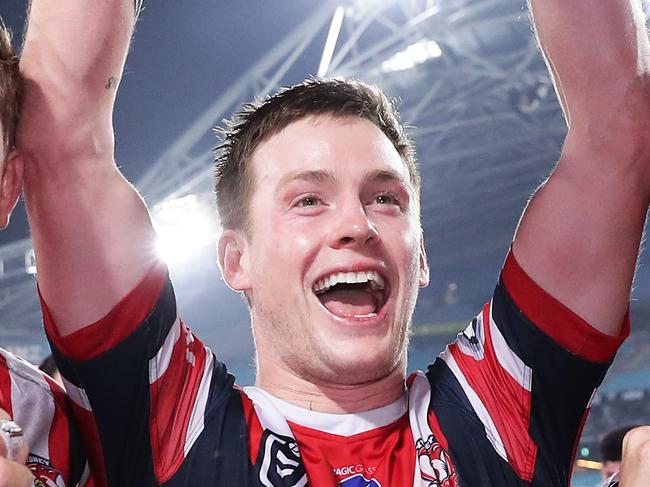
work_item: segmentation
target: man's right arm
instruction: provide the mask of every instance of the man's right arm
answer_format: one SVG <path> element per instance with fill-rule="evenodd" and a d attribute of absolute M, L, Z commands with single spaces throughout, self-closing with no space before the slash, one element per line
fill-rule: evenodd
<path fill-rule="evenodd" d="M 61 335 L 66 336 L 106 315 L 118 301 L 142 279 L 155 260 L 154 234 L 145 205 L 133 187 L 123 178 L 114 161 L 113 108 L 135 21 L 134 0 L 104 0 L 97 2 L 82 0 L 32 0 L 21 66 L 25 82 L 24 100 L 18 139 L 19 152 L 25 161 L 25 195 L 38 267 L 40 292 Z"/>

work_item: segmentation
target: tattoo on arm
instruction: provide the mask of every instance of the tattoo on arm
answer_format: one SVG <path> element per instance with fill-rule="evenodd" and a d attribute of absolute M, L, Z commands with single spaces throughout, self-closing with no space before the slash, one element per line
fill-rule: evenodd
<path fill-rule="evenodd" d="M 118 84 L 118 78 L 114 77 L 110 77 L 107 82 L 105 86 L 106 91 L 107 90 L 111 90 L 116 88 Z"/>

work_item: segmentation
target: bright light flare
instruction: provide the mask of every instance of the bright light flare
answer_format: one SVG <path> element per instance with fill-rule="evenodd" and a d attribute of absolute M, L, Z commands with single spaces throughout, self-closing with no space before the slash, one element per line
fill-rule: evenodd
<path fill-rule="evenodd" d="M 386 72 L 391 72 L 404 71 L 410 69 L 431 59 L 438 58 L 442 55 L 442 50 L 440 46 L 435 40 L 424 39 L 409 46 L 404 50 L 397 53 L 382 63 L 382 69 Z"/>
<path fill-rule="evenodd" d="M 176 199 L 162 202 L 154 207 L 152 211 L 152 217 L 158 238 L 156 246 L 158 254 L 170 265 L 183 261 L 213 246 L 218 232 L 215 212 L 209 210 L 209 206 L 196 195 L 189 195 Z"/>
<path fill-rule="evenodd" d="M 603 466 L 601 462 L 582 459 L 579 459 L 575 461 L 576 466 L 587 469 L 594 470 L 601 470 Z"/>

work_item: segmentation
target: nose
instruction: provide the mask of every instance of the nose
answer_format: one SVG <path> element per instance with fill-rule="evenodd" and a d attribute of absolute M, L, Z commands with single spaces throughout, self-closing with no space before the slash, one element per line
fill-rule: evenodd
<path fill-rule="evenodd" d="M 356 248 L 375 243 L 379 241 L 379 234 L 373 221 L 368 215 L 364 206 L 360 201 L 355 204 L 347 205 L 335 216 L 336 220 L 331 237 L 331 246 L 336 249 L 349 248 Z"/>

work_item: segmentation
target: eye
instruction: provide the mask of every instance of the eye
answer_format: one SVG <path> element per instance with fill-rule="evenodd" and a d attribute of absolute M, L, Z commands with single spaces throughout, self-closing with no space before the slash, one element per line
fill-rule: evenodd
<path fill-rule="evenodd" d="M 299 199 L 294 205 L 296 207 L 312 207 L 317 206 L 322 204 L 321 200 L 318 196 L 314 195 L 308 195 Z"/>
<path fill-rule="evenodd" d="M 375 197 L 374 202 L 380 205 L 392 205 L 399 206 L 400 202 L 397 196 L 391 193 L 384 193 L 386 194 L 381 194 Z"/>

